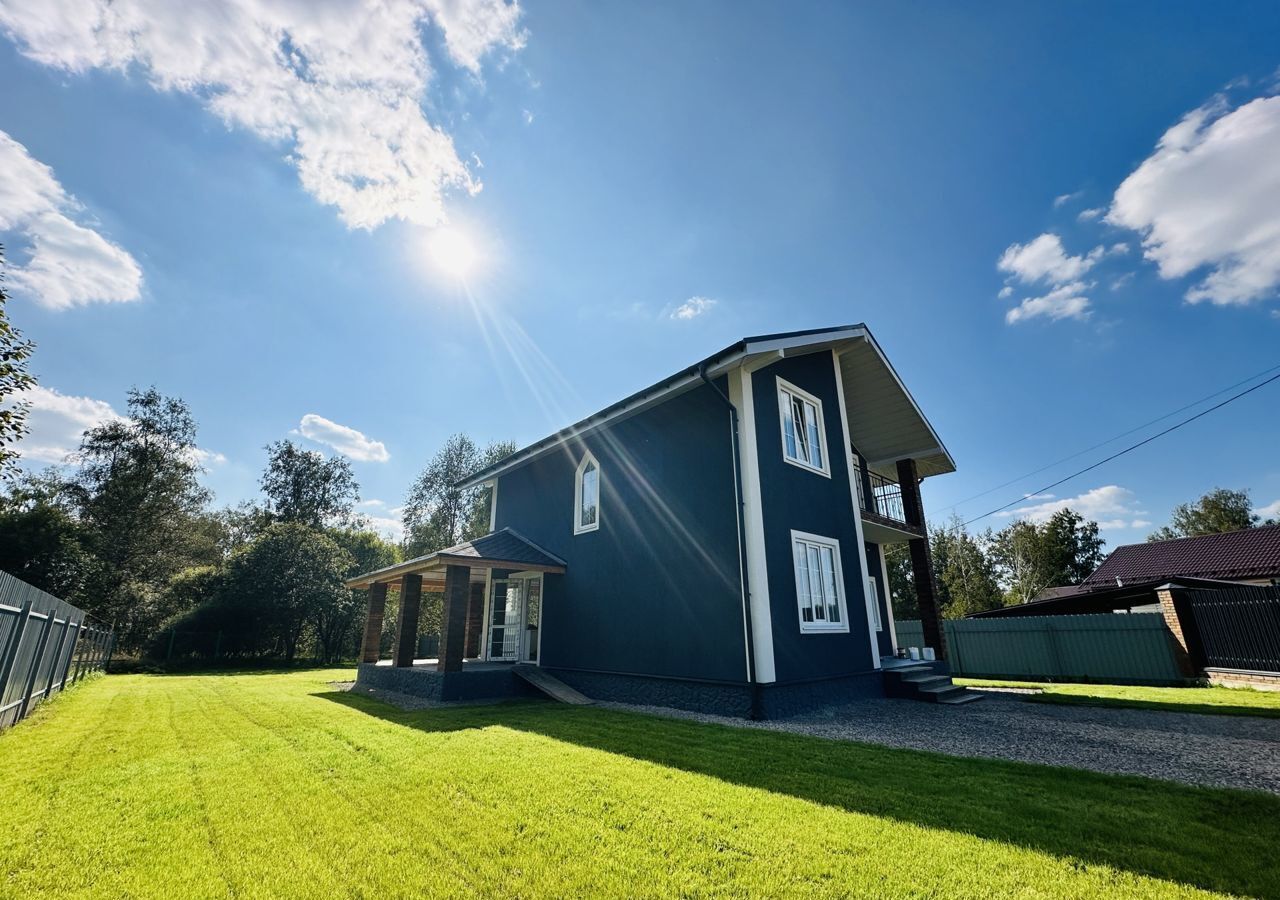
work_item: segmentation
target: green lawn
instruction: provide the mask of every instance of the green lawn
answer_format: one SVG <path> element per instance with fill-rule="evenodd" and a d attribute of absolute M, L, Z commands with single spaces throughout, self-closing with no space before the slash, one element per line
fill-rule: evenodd
<path fill-rule="evenodd" d="M 955 683 L 973 687 L 1007 687 L 1040 690 L 1038 694 L 1028 695 L 1026 699 L 1036 702 L 1157 709 L 1170 711 L 1280 718 L 1280 692 L 1215 686 L 1205 687 L 1153 687 L 1120 685 L 1052 683 L 956 678 Z"/>
<path fill-rule="evenodd" d="M 971 760 L 539 702 L 403 713 L 371 700 L 334 691 L 327 683 L 350 672 L 315 671 L 280 674 L 110 676 L 76 688 L 0 739 L 0 888 L 5 896 L 218 897 L 572 896 L 845 895 L 906 896 L 1176 896 L 1197 890 L 1280 897 L 1280 798 L 1260 793 L 1222 791 L 1004 762 Z"/>

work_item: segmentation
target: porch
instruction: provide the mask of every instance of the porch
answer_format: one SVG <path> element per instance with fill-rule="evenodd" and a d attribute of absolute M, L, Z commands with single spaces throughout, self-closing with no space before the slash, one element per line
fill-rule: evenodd
<path fill-rule="evenodd" d="M 543 576 L 564 574 L 565 562 L 511 529 L 503 529 L 458 545 L 347 580 L 346 587 L 368 591 L 369 598 L 357 683 L 440 700 L 471 699 L 520 695 L 523 690 L 511 673 L 511 662 L 537 662 Z M 418 657 L 418 632 L 424 590 L 442 593 L 439 651 L 435 658 Z M 398 609 L 391 661 L 380 660 L 388 593 L 398 591 Z"/>

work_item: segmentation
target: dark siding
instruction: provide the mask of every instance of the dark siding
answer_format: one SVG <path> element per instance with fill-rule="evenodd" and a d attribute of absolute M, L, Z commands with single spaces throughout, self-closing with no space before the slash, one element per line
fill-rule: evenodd
<path fill-rule="evenodd" d="M 878 544 L 869 542 L 865 544 L 868 573 L 876 581 L 882 629 L 876 636 L 881 656 L 889 656 L 893 654 L 892 636 L 889 625 L 889 618 L 887 606 L 889 596 L 887 580 L 882 566 Z"/>
<path fill-rule="evenodd" d="M 752 375 L 776 672 L 779 682 L 864 673 L 873 669 L 861 569 L 863 548 L 858 538 L 850 486 L 833 359 L 829 351 L 781 360 Z M 834 634 L 801 634 L 798 616 L 791 541 L 792 528 L 840 541 L 850 632 Z M 788 464 L 782 455 L 777 384 L 778 376 L 822 400 L 826 445 L 830 458 L 831 478 Z"/>
<path fill-rule="evenodd" d="M 728 409 L 709 387 L 703 386 L 601 430 L 499 477 L 496 527 L 511 527 L 566 561 L 566 574 L 545 577 L 542 619 L 542 665 L 547 667 L 726 681 L 745 681 L 745 657 L 737 526 Z M 573 535 L 574 477 L 585 444 L 600 464 L 602 491 L 599 530 Z"/>

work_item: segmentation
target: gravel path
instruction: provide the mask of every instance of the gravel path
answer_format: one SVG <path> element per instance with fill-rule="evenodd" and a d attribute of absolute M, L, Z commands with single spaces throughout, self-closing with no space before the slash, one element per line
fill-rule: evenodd
<path fill-rule="evenodd" d="M 607 707 L 745 727 L 760 728 L 973 757 L 987 757 L 1165 779 L 1191 784 L 1259 790 L 1280 794 L 1280 719 L 1028 703 L 1012 694 L 987 692 L 982 702 L 953 707 L 903 700 L 871 699 L 805 716 L 758 723 L 660 708 L 618 704 L 599 704 Z"/>

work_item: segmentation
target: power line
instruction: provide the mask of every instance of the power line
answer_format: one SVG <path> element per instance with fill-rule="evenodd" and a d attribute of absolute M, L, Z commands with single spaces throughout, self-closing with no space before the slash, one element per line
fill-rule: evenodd
<path fill-rule="evenodd" d="M 1143 446 L 1243 397 L 1270 383 L 1280 379 L 1280 372 L 1269 378 L 1165 429 L 1103 459 L 1050 484 L 1031 492 L 1032 495 L 1043 493 Z M 1023 496 L 963 523 L 960 527 L 964 527 L 995 514 L 1024 501 L 1028 495 Z"/>
<path fill-rule="evenodd" d="M 1072 454 L 957 502 L 948 507 L 948 511 L 954 510 L 961 506 L 1076 458 L 1112 443 L 1180 413 L 1263 376 L 1280 369 L 1280 364 L 1257 373 L 1135 427 Z"/>

